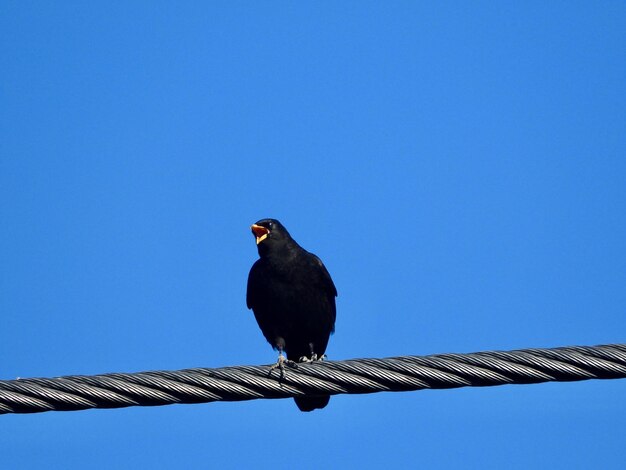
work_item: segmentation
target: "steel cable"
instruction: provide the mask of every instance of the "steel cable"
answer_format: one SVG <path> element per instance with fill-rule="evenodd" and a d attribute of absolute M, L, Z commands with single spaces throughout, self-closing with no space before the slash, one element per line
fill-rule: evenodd
<path fill-rule="evenodd" d="M 427 389 L 445 389 L 469 386 L 490 386 L 510 384 L 528 384 L 555 381 L 571 381 L 626 378 L 626 343 L 588 347 L 584 346 L 480 352 L 465 354 L 440 354 L 425 356 L 405 356 L 380 359 L 357 359 L 342 361 L 318 361 L 285 368 L 282 372 L 269 366 L 240 366 L 211 369 L 198 368 L 175 371 L 157 371 L 134 373 L 116 373 L 88 376 L 68 376 L 53 378 L 32 378 L 0 381 L 0 414 L 80 410 L 94 408 L 110 408 L 249 400 L 261 398 L 284 398 L 309 395 L 359 394 L 386 391 L 409 391 Z"/>

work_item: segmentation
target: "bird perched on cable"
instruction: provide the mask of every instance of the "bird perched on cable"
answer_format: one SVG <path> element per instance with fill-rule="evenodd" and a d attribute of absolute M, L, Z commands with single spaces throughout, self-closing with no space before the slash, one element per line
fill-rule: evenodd
<path fill-rule="evenodd" d="M 279 351 L 278 365 L 282 370 L 285 359 L 283 352 L 287 355 L 287 360 L 298 362 L 309 362 L 322 359 L 335 324 L 336 314 L 335 299 L 337 292 L 329 273 L 319 258 L 300 247 L 280 222 L 274 219 L 263 219 L 250 226 L 255 237 L 260 258 L 253 265 L 249 274 L 247 289 L 247 307 L 252 309 L 262 333 L 273 348 Z M 329 396 L 299 397 L 293 399 L 301 411 L 309 411 L 326 407 L 329 401 Z"/>

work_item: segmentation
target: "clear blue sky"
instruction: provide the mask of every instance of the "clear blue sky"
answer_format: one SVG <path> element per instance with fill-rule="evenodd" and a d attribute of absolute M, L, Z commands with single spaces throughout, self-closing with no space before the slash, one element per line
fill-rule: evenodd
<path fill-rule="evenodd" d="M 330 359 L 626 342 L 626 5 L 622 2 L 56 2 L 3 1 L 0 5 L 0 379 L 270 363 L 277 359 L 245 305 L 246 276 L 257 255 L 249 224 L 263 217 L 279 218 L 301 245 L 323 258 L 339 289 L 337 330 L 327 351 Z M 622 468 L 625 460 L 626 380 L 586 382 L 334 397 L 325 410 L 302 415 L 291 399 L 0 416 L 0 465 L 4 468 L 259 468 L 263 469 L 356 468 Z"/>

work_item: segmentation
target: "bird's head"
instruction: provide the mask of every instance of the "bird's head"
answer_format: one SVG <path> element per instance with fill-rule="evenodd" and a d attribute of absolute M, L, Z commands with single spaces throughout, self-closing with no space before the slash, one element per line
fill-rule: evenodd
<path fill-rule="evenodd" d="M 282 244 L 291 240 L 291 237 L 285 228 L 278 220 L 272 219 L 262 219 L 252 225 L 251 230 L 256 239 L 257 246 L 260 253 Z"/>

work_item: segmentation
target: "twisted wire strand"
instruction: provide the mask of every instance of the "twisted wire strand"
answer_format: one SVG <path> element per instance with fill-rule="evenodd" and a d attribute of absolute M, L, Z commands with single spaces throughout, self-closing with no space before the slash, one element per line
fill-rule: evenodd
<path fill-rule="evenodd" d="M 114 373 L 90 376 L 77 375 L 52 378 L 32 378 L 0 381 L 0 414 L 80 410 L 94 408 L 117 408 L 133 406 L 150 406 L 248 400 L 263 398 L 283 398 L 309 395 L 360 394 L 387 391 L 409 391 L 427 389 L 445 389 L 469 386 L 490 386 L 510 384 L 528 384 L 555 381 L 571 381 L 626 378 L 626 343 L 596 346 L 581 346 L 540 349 L 536 348 L 510 351 L 493 351 L 464 354 L 440 354 L 425 356 L 404 356 L 381 359 L 372 358 L 341 361 L 321 361 L 298 364 L 296 368 L 288 367 L 282 373 L 267 366 L 237 366 L 212 369 L 197 368 L 174 371 L 155 371 L 135 373 Z"/>

